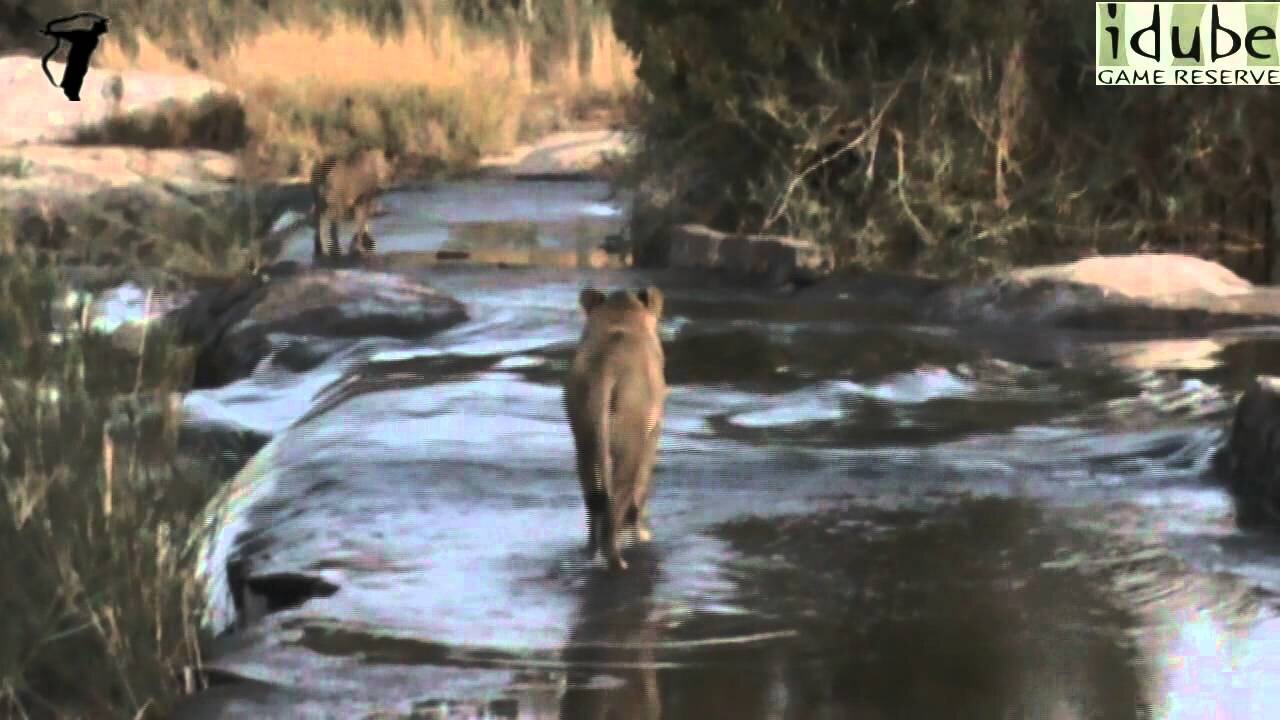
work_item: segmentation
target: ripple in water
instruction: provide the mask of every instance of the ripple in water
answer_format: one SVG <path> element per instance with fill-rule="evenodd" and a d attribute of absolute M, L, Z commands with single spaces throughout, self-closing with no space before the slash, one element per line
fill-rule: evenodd
<path fill-rule="evenodd" d="M 1232 399 L 1204 379 L 1092 367 L 1026 366 L 948 345 L 962 338 L 934 331 L 929 338 L 788 316 L 777 322 L 702 288 L 671 291 L 664 335 L 675 344 L 673 381 L 652 502 L 655 542 L 627 550 L 635 572 L 611 577 L 583 559 L 586 528 L 557 374 L 582 329 L 576 294 L 582 285 L 638 285 L 650 277 L 624 274 L 439 273 L 431 281 L 467 303 L 474 321 L 418 344 L 371 340 L 301 374 L 267 366 L 243 382 L 188 398 L 193 418 L 274 432 L 276 436 L 214 502 L 200 572 L 213 602 L 209 621 L 220 628 L 230 615 L 225 562 L 242 559 L 256 572 L 319 575 L 340 588 L 274 614 L 211 663 L 231 673 L 267 679 L 318 702 L 319 712 L 361 717 L 392 706 L 406 714 L 469 698 L 495 702 L 517 698 L 522 717 L 595 718 L 614 712 L 674 718 L 1036 715 L 1127 716 L 1143 698 L 1165 717 L 1257 717 L 1274 704 L 1275 620 L 1255 621 L 1219 569 L 1238 572 L 1244 561 L 1213 544 L 1235 539 L 1224 494 L 1203 482 Z M 724 353 L 757 349 L 767 357 L 746 371 L 725 368 Z M 1173 560 L 1179 542 L 1198 549 L 1204 571 Z M 1253 553 L 1247 561 L 1274 568 L 1274 557 Z M 289 716 L 280 706 L 260 716 Z"/>

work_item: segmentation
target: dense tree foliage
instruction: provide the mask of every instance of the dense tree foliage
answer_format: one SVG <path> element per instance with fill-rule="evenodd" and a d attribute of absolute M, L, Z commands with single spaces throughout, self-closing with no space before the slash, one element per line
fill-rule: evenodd
<path fill-rule="evenodd" d="M 641 189 L 634 230 L 639 243 L 670 221 L 701 220 L 729 229 L 784 230 L 832 242 L 845 259 L 942 271 L 1153 247 L 1201 252 L 1258 277 L 1271 269 L 1264 246 L 1274 246 L 1273 187 L 1280 179 L 1271 159 L 1280 127 L 1269 119 L 1278 102 L 1267 88 L 1095 87 L 1093 76 L 1093 5 L 1063 0 L 1015 0 L 1010 3 L 816 0 L 803 3 L 768 0 L 616 0 L 612 7 L 615 31 L 640 57 L 639 77 L 647 95 L 638 120 L 649 142 L 632 181 Z"/>

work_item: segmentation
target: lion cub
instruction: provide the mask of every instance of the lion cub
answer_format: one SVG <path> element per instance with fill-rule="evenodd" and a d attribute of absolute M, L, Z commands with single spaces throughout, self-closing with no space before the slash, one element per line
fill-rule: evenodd
<path fill-rule="evenodd" d="M 323 244 L 324 226 L 328 224 L 329 238 L 328 254 L 335 257 L 342 253 L 338 237 L 338 224 L 345 218 L 354 216 L 357 227 L 348 252 L 354 256 L 375 252 L 375 243 L 368 227 L 376 196 L 392 178 L 394 168 L 385 153 L 379 150 L 363 149 L 340 155 L 330 155 L 317 162 L 312 169 L 311 186 L 313 195 L 315 232 L 314 243 L 314 254 L 317 259 L 326 255 L 326 249 Z"/>
<path fill-rule="evenodd" d="M 652 539 L 647 526 L 647 503 L 660 434 L 667 389 L 664 377 L 664 355 L 657 329 L 663 306 L 663 294 L 656 288 L 651 287 L 637 292 L 617 291 L 609 295 L 588 287 L 580 293 L 579 302 L 586 315 L 586 326 L 565 385 L 564 401 L 575 444 L 578 472 L 586 506 L 590 557 L 603 552 L 611 569 L 626 569 L 620 553 L 618 534 L 624 523 L 633 527 L 640 542 Z"/>

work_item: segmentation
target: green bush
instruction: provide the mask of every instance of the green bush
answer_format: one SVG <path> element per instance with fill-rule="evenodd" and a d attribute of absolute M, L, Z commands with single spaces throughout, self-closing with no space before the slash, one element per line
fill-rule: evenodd
<path fill-rule="evenodd" d="M 1093 6 L 1064 0 L 1015 0 L 1009 3 L 851 3 L 835 0 L 780 4 L 761 0 L 667 0 L 643 3 L 615 0 L 612 9 L 616 33 L 640 58 L 639 79 L 646 95 L 635 120 L 648 138 L 628 180 L 641 194 L 633 232 L 643 259 L 650 239 L 671 222 L 696 220 L 727 229 L 785 231 L 830 242 L 843 261 L 948 274 L 981 272 L 1008 265 L 1146 248 L 1192 252 L 1222 260 L 1254 277 L 1268 273 L 1265 247 L 1273 242 L 1272 189 L 1280 169 L 1270 161 L 1280 130 L 1270 119 L 1267 88 L 1097 88 L 1092 77 Z"/>

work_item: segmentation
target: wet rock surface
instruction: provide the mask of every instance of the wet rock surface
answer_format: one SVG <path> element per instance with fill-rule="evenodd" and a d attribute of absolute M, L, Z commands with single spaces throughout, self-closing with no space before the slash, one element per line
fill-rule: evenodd
<path fill-rule="evenodd" d="M 858 305 L 867 303 L 922 322 L 1005 328 L 1018 327 L 1046 330 L 1104 331 L 1134 334 L 1197 335 L 1228 328 L 1260 324 L 1280 325 L 1280 289 L 1254 286 L 1215 262 L 1178 254 L 1144 254 L 1093 257 L 1072 263 L 1021 268 L 970 284 L 893 273 L 846 270 L 834 272 L 831 250 L 814 243 L 789 237 L 723 233 L 698 225 L 682 225 L 672 228 L 659 254 L 666 268 L 715 272 L 746 285 L 788 291 L 774 301 L 842 305 L 859 315 Z"/>
<path fill-rule="evenodd" d="M 396 275 L 356 269 L 328 270 L 319 269 L 303 270 L 295 264 L 281 263 L 208 293 L 179 314 L 185 338 L 200 345 L 195 387 L 216 387 L 251 373 L 262 359 L 280 350 L 279 360 L 287 369 L 304 370 L 313 367 L 335 348 L 325 340 L 373 337 L 422 338 L 466 320 L 467 314 L 461 303 L 426 285 Z"/>

